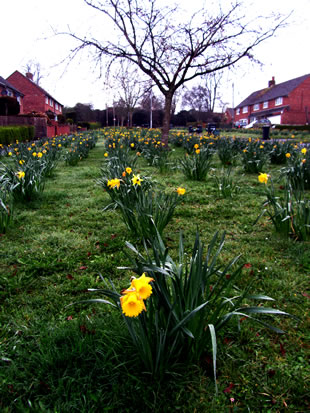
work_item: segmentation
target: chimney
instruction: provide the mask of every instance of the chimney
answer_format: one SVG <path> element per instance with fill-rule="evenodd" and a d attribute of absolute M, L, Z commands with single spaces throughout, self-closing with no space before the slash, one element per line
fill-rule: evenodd
<path fill-rule="evenodd" d="M 29 80 L 33 81 L 33 74 L 29 72 L 28 73 L 27 71 L 26 76 Z"/>
<path fill-rule="evenodd" d="M 273 79 L 268 82 L 268 86 L 269 88 L 275 85 L 275 80 L 274 76 L 271 78 Z"/>

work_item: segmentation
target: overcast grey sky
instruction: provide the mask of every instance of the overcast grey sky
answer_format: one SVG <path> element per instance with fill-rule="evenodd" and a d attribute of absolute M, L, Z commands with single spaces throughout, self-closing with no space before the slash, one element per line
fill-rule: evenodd
<path fill-rule="evenodd" d="M 93 104 L 94 108 L 103 109 L 107 103 L 111 104 L 113 97 L 105 91 L 103 78 L 98 79 L 98 71 L 87 54 L 82 55 L 67 67 L 60 63 L 68 54 L 73 41 L 68 37 L 53 36 L 53 29 L 67 30 L 68 26 L 74 31 L 82 33 L 92 27 L 100 37 L 113 35 L 113 28 L 104 23 L 102 15 L 87 5 L 81 0 L 54 0 L 50 2 L 46 0 L 1 0 L 1 18 L 0 31 L 1 47 L 0 76 L 6 78 L 17 69 L 23 73 L 25 66 L 29 61 L 40 63 L 42 77 L 40 85 L 64 105 L 72 106 L 77 102 Z M 265 87 L 273 75 L 277 83 L 310 73 L 309 41 L 310 37 L 310 0 L 260 0 L 250 4 L 249 0 L 246 2 L 249 15 L 267 14 L 273 11 L 288 14 L 293 10 L 289 26 L 279 31 L 276 36 L 268 40 L 256 49 L 256 57 L 262 62 L 263 66 L 249 64 L 245 61 L 235 70 L 226 74 L 221 93 L 228 106 L 236 105 L 254 91 Z M 208 1 L 196 0 L 187 1 L 179 0 L 186 8 L 190 2 L 191 9 L 198 9 L 203 5 L 208 5 Z M 231 0 L 222 0 L 223 3 L 231 3 Z M 166 5 L 171 0 L 165 0 Z"/>

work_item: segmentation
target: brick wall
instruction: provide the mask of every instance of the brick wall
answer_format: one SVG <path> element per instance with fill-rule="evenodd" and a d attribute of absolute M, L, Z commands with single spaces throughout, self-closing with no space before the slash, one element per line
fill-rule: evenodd
<path fill-rule="evenodd" d="M 56 109 L 56 102 L 55 100 L 49 97 L 48 99 L 48 103 L 46 103 L 46 98 L 47 94 L 41 88 L 19 72 L 15 71 L 12 75 L 10 75 L 7 79 L 15 88 L 19 90 L 25 95 L 23 101 L 23 113 L 28 113 L 33 111 L 40 112 L 44 113 L 49 110 L 57 114 L 61 114 L 63 109 Z"/>
<path fill-rule="evenodd" d="M 45 98 L 44 94 L 39 90 L 35 84 L 34 84 L 27 78 L 17 71 L 15 71 L 12 75 L 7 78 L 8 81 L 25 95 L 23 101 L 23 107 L 24 113 L 31 112 L 31 111 L 44 112 L 45 106 Z"/>

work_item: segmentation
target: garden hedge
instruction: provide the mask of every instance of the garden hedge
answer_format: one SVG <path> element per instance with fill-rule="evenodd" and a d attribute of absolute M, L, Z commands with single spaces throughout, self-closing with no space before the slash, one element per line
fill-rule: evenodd
<path fill-rule="evenodd" d="M 0 127 L 0 144 L 7 145 L 13 143 L 17 140 L 21 142 L 22 141 L 34 140 L 35 129 L 34 126 L 7 126 L 5 127 Z"/>

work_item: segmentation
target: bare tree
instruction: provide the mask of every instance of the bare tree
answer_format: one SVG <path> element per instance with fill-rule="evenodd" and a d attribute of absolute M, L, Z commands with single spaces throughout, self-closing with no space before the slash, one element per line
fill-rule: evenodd
<path fill-rule="evenodd" d="M 41 67 L 40 63 L 39 63 L 31 60 L 27 62 L 24 68 L 24 71 L 25 69 L 26 73 L 30 73 L 33 75 L 34 81 L 38 86 L 41 80 L 44 76 L 43 76 L 41 71 Z"/>
<path fill-rule="evenodd" d="M 148 112 L 152 106 L 152 110 L 163 110 L 164 106 L 164 102 L 161 96 L 157 96 L 152 93 L 150 89 L 146 89 L 140 101 L 140 107 Z"/>
<path fill-rule="evenodd" d="M 113 23 L 115 29 L 119 34 L 118 38 L 108 37 L 101 40 L 91 36 L 68 33 L 79 42 L 69 58 L 74 56 L 82 49 L 92 47 L 96 53 L 96 58 L 100 61 L 105 56 L 109 56 L 112 62 L 119 58 L 126 59 L 135 64 L 155 83 L 165 98 L 165 111 L 163 123 L 163 141 L 168 145 L 168 138 L 172 103 L 175 92 L 185 83 L 200 76 L 222 70 L 238 63 L 243 58 L 253 59 L 253 49 L 274 34 L 277 29 L 283 26 L 286 19 L 279 15 L 265 16 L 259 16 L 255 19 L 247 18 L 243 13 L 243 4 L 242 0 L 227 2 L 228 6 L 224 9 L 220 4 L 214 13 L 211 7 L 202 10 L 187 17 L 182 16 L 178 20 L 178 13 L 179 7 L 163 6 L 156 0 L 84 0 L 86 4 L 100 12 Z"/>
<path fill-rule="evenodd" d="M 210 105 L 210 101 L 207 88 L 201 85 L 199 85 L 186 90 L 184 94 L 182 99 L 182 103 L 183 107 L 184 107 L 199 113 L 204 111 L 205 112 L 211 111 Z"/>
<path fill-rule="evenodd" d="M 129 126 L 132 127 L 132 118 L 134 110 L 136 107 L 138 102 L 144 93 L 145 89 L 146 81 L 145 79 L 141 79 L 141 75 L 137 66 L 135 66 L 127 60 L 121 59 L 117 70 L 112 73 L 108 72 L 108 82 L 110 87 L 118 91 L 119 98 L 118 105 L 120 107 L 126 108 L 129 122 Z M 123 110 L 122 114 L 122 118 L 124 117 Z"/>
<path fill-rule="evenodd" d="M 222 72 L 214 72 L 209 74 L 201 76 L 199 85 L 194 86 L 190 89 L 186 89 L 182 99 L 182 104 L 184 108 L 188 108 L 196 119 L 196 121 L 201 121 L 203 117 L 206 112 L 210 113 L 214 112 L 216 102 L 221 103 L 219 92 L 219 88 L 222 77 Z"/>
<path fill-rule="evenodd" d="M 121 98 L 115 103 L 114 104 L 114 110 L 117 121 L 118 126 L 119 126 L 123 127 L 126 119 L 126 115 L 129 119 L 130 115 L 129 114 L 128 106 L 125 101 Z M 132 114 L 130 120 L 132 124 Z"/>

